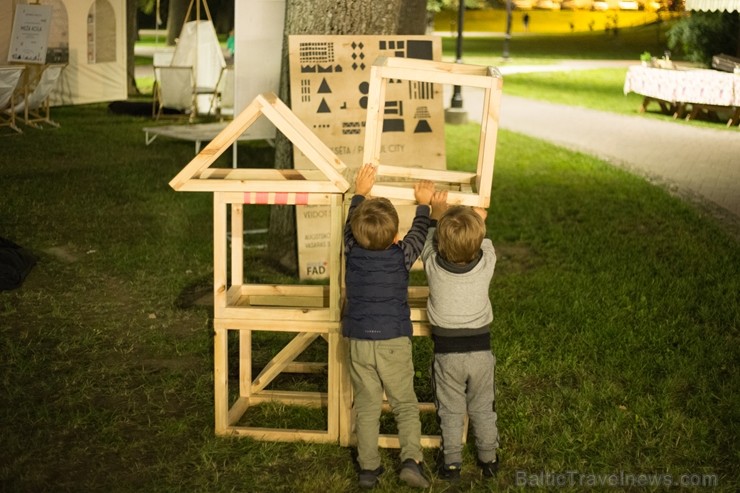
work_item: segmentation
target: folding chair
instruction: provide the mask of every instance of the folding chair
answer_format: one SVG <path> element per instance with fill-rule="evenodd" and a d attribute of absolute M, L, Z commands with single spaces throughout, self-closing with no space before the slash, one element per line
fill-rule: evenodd
<path fill-rule="evenodd" d="M 235 75 L 233 66 L 228 66 L 223 68 L 219 77 L 209 111 L 209 114 L 213 113 L 215 108 L 215 113 L 222 122 L 224 115 L 234 118 L 234 93 Z"/>
<path fill-rule="evenodd" d="M 177 110 L 184 112 L 192 121 L 195 116 L 196 93 L 194 73 L 192 67 L 188 66 L 164 66 L 160 67 L 154 67 L 155 79 L 155 89 L 153 112 L 153 117 L 158 121 L 165 108 Z"/>
<path fill-rule="evenodd" d="M 15 97 L 21 76 L 25 68 L 22 66 L 6 66 L 0 68 L 0 127 L 8 126 L 17 132 L 22 134 L 22 130 L 16 125 L 16 115 L 14 110 L 15 102 Z"/>
<path fill-rule="evenodd" d="M 52 91 L 56 86 L 62 72 L 67 64 L 52 64 L 41 68 L 33 75 L 27 70 L 24 75 L 23 92 L 24 96 L 23 100 L 17 104 L 14 109 L 15 113 L 19 114 L 19 119 L 25 124 L 37 128 L 43 128 L 39 123 L 43 122 L 55 127 L 59 127 L 58 123 L 50 119 L 50 112 L 49 97 Z M 21 112 L 24 116 L 20 116 Z"/>

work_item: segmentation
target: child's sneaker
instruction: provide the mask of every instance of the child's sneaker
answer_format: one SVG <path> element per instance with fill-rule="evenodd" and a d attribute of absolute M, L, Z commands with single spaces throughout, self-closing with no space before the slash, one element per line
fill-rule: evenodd
<path fill-rule="evenodd" d="M 421 464 L 412 459 L 407 459 L 403 461 L 399 476 L 401 480 L 411 487 L 426 488 L 430 486 L 428 479 L 424 476 Z"/>
<path fill-rule="evenodd" d="M 494 477 L 498 471 L 499 465 L 498 457 L 496 454 L 496 458 L 490 462 L 483 462 L 478 459 L 478 465 L 481 469 L 484 476 L 490 478 Z"/>
<path fill-rule="evenodd" d="M 384 468 L 380 466 L 374 470 L 360 470 L 358 477 L 359 477 L 359 484 L 360 488 L 366 489 L 370 489 L 374 487 L 379 481 L 380 475 L 384 472 Z"/>
<path fill-rule="evenodd" d="M 460 480 L 461 467 L 461 463 L 453 463 L 451 464 L 446 464 L 440 467 L 438 472 L 440 479 L 447 480 L 445 481 L 455 482 Z"/>

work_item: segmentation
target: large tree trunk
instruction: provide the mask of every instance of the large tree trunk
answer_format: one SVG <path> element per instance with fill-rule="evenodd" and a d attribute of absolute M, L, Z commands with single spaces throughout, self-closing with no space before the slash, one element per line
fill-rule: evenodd
<path fill-rule="evenodd" d="M 426 9 L 427 0 L 402 0 L 401 9 L 398 28 L 396 34 L 407 34 L 424 35 L 429 27 L 431 19 Z"/>
<path fill-rule="evenodd" d="M 288 36 L 321 34 L 340 35 L 424 34 L 426 26 L 426 0 L 388 0 L 371 2 L 364 0 L 287 0 L 286 7 L 281 76 L 279 96 L 288 105 L 290 100 L 288 52 Z M 268 239 L 268 250 L 274 261 L 290 272 L 296 272 L 298 263 L 296 238 L 295 207 L 291 206 L 271 207 L 270 223 Z M 276 142 L 276 167 L 292 167 L 292 144 L 279 133 Z M 423 24 L 423 28 L 415 27 L 413 32 L 403 32 L 415 23 L 402 22 L 402 16 L 405 21 L 412 17 L 421 19 L 419 25 Z"/>
<path fill-rule="evenodd" d="M 139 91 L 136 84 L 135 69 L 135 54 L 134 50 L 135 44 L 138 38 L 137 15 L 137 0 L 127 0 L 126 5 L 127 33 L 127 93 L 129 97 L 139 95 Z"/>
<path fill-rule="evenodd" d="M 169 0 L 167 23 L 167 45 L 172 46 L 176 44 L 176 40 L 180 35 L 185 19 L 190 0 Z"/>

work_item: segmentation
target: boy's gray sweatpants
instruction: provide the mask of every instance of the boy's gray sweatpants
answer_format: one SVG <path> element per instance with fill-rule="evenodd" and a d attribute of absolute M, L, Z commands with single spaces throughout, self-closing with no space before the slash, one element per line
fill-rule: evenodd
<path fill-rule="evenodd" d="M 478 459 L 483 462 L 490 462 L 496 459 L 496 450 L 498 446 L 498 433 L 496 423 L 494 378 L 495 372 L 495 357 L 489 350 L 460 353 L 438 353 L 434 355 L 433 372 L 433 381 L 438 415 L 442 432 L 442 448 L 445 464 L 462 463 L 464 420 L 467 412 L 473 428 Z"/>

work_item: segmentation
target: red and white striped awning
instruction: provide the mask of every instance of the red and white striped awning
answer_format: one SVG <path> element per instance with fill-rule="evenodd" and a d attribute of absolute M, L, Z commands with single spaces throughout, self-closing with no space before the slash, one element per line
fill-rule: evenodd
<path fill-rule="evenodd" d="M 740 0 L 685 0 L 685 8 L 688 12 L 690 10 L 699 11 L 727 11 L 729 12 L 740 11 Z"/>

